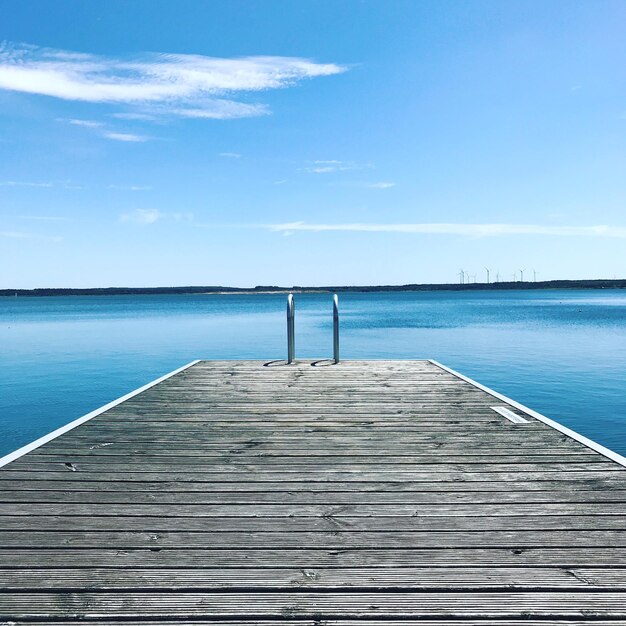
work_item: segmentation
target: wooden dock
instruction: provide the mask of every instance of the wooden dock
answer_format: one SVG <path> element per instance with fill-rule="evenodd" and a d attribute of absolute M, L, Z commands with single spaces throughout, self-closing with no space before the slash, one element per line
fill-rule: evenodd
<path fill-rule="evenodd" d="M 625 460 L 480 387 L 431 361 L 412 361 L 270 364 L 254 361 L 200 361 L 5 458 L 0 473 L 0 623 L 114 624 L 284 624 L 285 620 L 297 626 L 388 624 L 505 625 L 626 624 L 626 481 Z"/>

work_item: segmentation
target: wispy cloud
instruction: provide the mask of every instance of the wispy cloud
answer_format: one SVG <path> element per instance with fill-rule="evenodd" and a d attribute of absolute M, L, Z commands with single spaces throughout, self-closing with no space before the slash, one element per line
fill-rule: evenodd
<path fill-rule="evenodd" d="M 269 111 L 265 105 L 234 100 L 233 94 L 254 92 L 289 87 L 303 80 L 341 73 L 348 69 L 333 63 L 320 63 L 304 58 L 272 56 L 259 56 L 236 58 L 219 58 L 197 55 L 175 54 L 145 54 L 132 58 L 114 58 L 22 45 L 5 43 L 0 46 L 0 89 L 36 94 L 67 100 L 130 106 L 136 110 L 121 112 L 127 115 L 168 115 L 225 119 L 265 114 Z"/>
<path fill-rule="evenodd" d="M 117 190 L 134 191 L 147 191 L 152 189 L 152 186 L 142 185 L 108 185 L 109 189 Z"/>
<path fill-rule="evenodd" d="M 227 100 L 214 98 L 202 107 L 190 108 L 177 108 L 169 110 L 165 109 L 161 109 L 162 113 L 168 113 L 181 117 L 203 119 L 213 119 L 220 120 L 261 116 L 270 114 L 270 110 L 268 106 L 263 104 L 250 104 Z"/>
<path fill-rule="evenodd" d="M 126 113 L 114 113 L 110 116 L 119 119 L 135 121 L 156 121 L 159 119 L 153 115 L 142 113 L 124 112 Z"/>
<path fill-rule="evenodd" d="M 30 233 L 26 233 L 15 231 L 0 231 L 0 236 L 7 238 L 20 239 L 28 238 L 30 237 Z"/>
<path fill-rule="evenodd" d="M 105 125 L 101 122 L 91 120 L 75 119 L 69 119 L 65 120 L 61 119 L 58 121 L 67 121 L 67 123 L 77 126 L 89 128 L 99 128 Z"/>
<path fill-rule="evenodd" d="M 18 219 L 34 221 L 54 222 L 63 221 L 67 221 L 68 218 L 64 216 L 59 216 L 37 215 L 18 215 L 17 217 Z"/>
<path fill-rule="evenodd" d="M 99 122 L 91 120 L 73 119 L 57 118 L 57 121 L 66 123 L 95 131 L 99 136 L 112 140 L 126 142 L 143 142 L 148 141 L 151 137 L 134 133 L 122 132 L 107 128 L 104 122 Z"/>
<path fill-rule="evenodd" d="M 57 188 L 73 190 L 77 190 L 85 188 L 81 185 L 77 185 L 69 181 L 48 181 L 44 182 L 22 181 L 14 181 L 11 180 L 7 181 L 0 181 L 0 187 L 17 187 L 40 188 Z"/>
<path fill-rule="evenodd" d="M 156 209 L 136 209 L 129 213 L 122 214 L 120 217 L 120 221 L 134 223 L 142 225 L 150 225 L 162 220 L 170 220 L 178 222 L 183 221 L 192 221 L 194 217 L 192 213 L 184 212 L 162 212 Z"/>
<path fill-rule="evenodd" d="M 322 174 L 371 168 L 372 164 L 360 164 L 352 161 L 330 160 L 316 160 L 310 165 L 301 169 L 300 171 L 318 174 Z"/>
<path fill-rule="evenodd" d="M 394 187 L 397 184 L 393 182 L 389 182 L 381 181 L 382 182 L 368 183 L 365 186 L 372 189 L 386 189 Z"/>
<path fill-rule="evenodd" d="M 158 209 L 137 209 L 129 213 L 123 214 L 120 216 L 120 220 L 124 222 L 132 222 L 145 225 L 155 223 L 164 216 Z"/>
<path fill-rule="evenodd" d="M 41 182 L 19 181 L 14 181 L 10 180 L 8 181 L 0 181 L 0 186 L 13 187 L 33 187 L 50 188 L 54 186 L 52 182 Z"/>
<path fill-rule="evenodd" d="M 62 241 L 62 237 L 56 236 L 52 236 L 42 235 L 35 233 L 15 231 L 0 231 L 0 237 L 11 239 L 26 240 L 31 240 L 53 242 L 58 242 Z"/>
<path fill-rule="evenodd" d="M 398 223 L 394 224 L 374 223 L 355 223 L 333 224 L 308 223 L 300 221 L 288 223 L 267 225 L 264 227 L 276 232 L 289 232 L 300 231 L 323 232 L 337 231 L 350 232 L 431 234 L 482 237 L 514 235 L 571 236 L 584 236 L 626 238 L 626 227 L 602 225 L 586 226 L 549 226 L 526 224 L 473 224 L 451 223 Z"/>
<path fill-rule="evenodd" d="M 105 138 L 117 141 L 126 142 L 134 142 L 139 143 L 148 141 L 149 137 L 141 135 L 130 133 L 125 133 L 108 131 L 102 134 Z"/>
<path fill-rule="evenodd" d="M 242 155 L 240 153 L 232 152 L 222 152 L 218 154 L 221 157 L 228 158 L 237 159 L 241 158 Z"/>

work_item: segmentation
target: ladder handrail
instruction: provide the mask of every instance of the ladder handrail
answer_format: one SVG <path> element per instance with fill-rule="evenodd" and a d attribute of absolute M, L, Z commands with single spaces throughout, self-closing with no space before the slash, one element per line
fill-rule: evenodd
<path fill-rule="evenodd" d="M 339 363 L 340 358 L 339 351 L 339 310 L 338 295 L 334 293 L 333 298 L 333 358 L 335 364 Z"/>
<path fill-rule="evenodd" d="M 289 294 L 287 300 L 287 363 L 290 364 L 294 362 L 295 358 L 295 302 L 292 294 Z"/>

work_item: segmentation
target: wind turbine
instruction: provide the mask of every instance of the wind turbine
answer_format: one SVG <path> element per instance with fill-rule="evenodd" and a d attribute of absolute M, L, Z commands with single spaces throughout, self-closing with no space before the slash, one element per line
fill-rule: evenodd
<path fill-rule="evenodd" d="M 489 268 L 485 267 L 487 278 L 487 284 L 491 283 L 490 282 L 490 272 Z"/>
<path fill-rule="evenodd" d="M 520 273 L 521 279 L 520 277 L 520 282 L 523 282 L 524 280 L 524 269 L 519 269 Z"/>
<path fill-rule="evenodd" d="M 500 277 L 499 270 L 496 274 L 496 282 L 500 283 Z"/>
<path fill-rule="evenodd" d="M 464 271 L 462 268 L 459 272 L 459 274 L 460 284 L 464 284 Z"/>
<path fill-rule="evenodd" d="M 533 282 L 536 282 L 537 271 L 535 269 L 531 270 L 533 271 Z"/>

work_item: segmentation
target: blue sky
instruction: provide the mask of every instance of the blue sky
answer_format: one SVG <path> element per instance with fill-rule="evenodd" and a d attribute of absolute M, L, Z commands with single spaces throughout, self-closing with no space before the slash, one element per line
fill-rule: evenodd
<path fill-rule="evenodd" d="M 108 2 L 3 0 L 0 13 L 0 287 L 88 286 L 397 284 L 411 282 L 456 282 L 460 268 L 481 280 L 486 266 L 506 280 L 521 268 L 540 279 L 626 276 L 626 6 L 624 2 L 339 1 L 160 1 Z"/>

